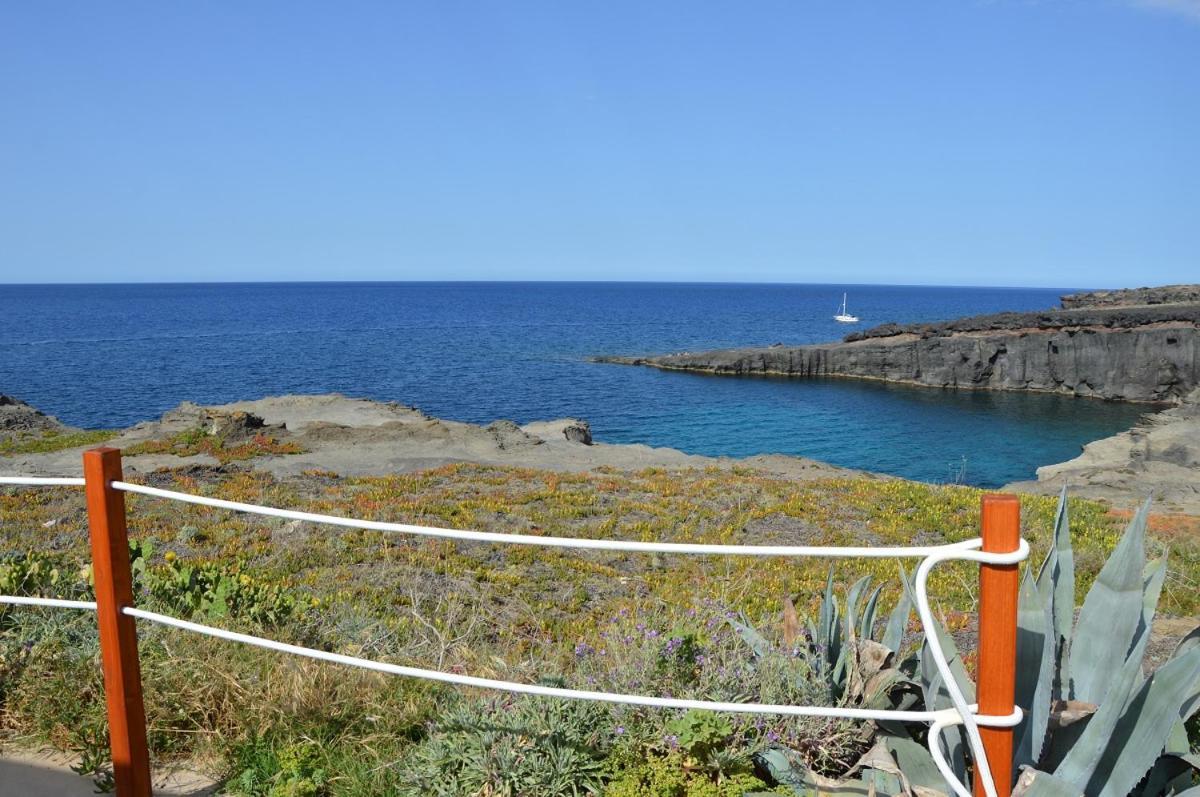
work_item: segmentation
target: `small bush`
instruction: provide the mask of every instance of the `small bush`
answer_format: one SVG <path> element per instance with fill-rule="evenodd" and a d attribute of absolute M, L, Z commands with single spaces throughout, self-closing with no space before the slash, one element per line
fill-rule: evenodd
<path fill-rule="evenodd" d="M 525 797 L 568 797 L 600 793 L 604 774 L 604 740 L 611 737 L 608 711 L 594 704 L 548 699 L 499 696 L 462 705 L 431 727 L 427 738 L 413 749 L 404 763 L 399 794 L 405 797 L 455 797 L 468 794 L 518 795 Z"/>

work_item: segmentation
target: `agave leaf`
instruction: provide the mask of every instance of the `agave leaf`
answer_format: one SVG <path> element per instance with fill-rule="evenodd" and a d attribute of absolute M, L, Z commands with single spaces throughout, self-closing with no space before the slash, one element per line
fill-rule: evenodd
<path fill-rule="evenodd" d="M 842 638 L 840 622 L 840 614 L 833 588 L 833 572 L 832 567 L 828 573 L 826 586 L 819 614 L 819 638 L 814 640 L 825 652 L 824 660 L 829 665 L 835 665 L 841 657 L 842 649 Z"/>
<path fill-rule="evenodd" d="M 748 623 L 730 618 L 727 621 L 737 634 L 747 645 L 758 659 L 769 653 L 770 646 L 767 640 Z"/>
<path fill-rule="evenodd" d="M 870 576 L 864 576 L 853 584 L 847 593 L 846 600 L 845 628 L 844 633 L 848 644 L 852 644 L 856 637 L 857 632 L 859 603 L 865 590 L 869 588 Z"/>
<path fill-rule="evenodd" d="M 899 670 L 892 668 L 887 668 L 874 673 L 866 682 L 863 688 L 863 696 L 861 704 L 863 708 L 883 710 L 890 707 L 891 701 L 890 697 L 892 689 L 902 684 L 911 683 Z"/>
<path fill-rule="evenodd" d="M 852 660 L 852 648 L 847 646 L 842 648 L 838 658 L 832 669 L 832 676 L 830 680 L 834 698 L 839 700 L 845 696 L 857 697 L 861 690 L 861 680 L 858 676 L 857 670 Z"/>
<path fill-rule="evenodd" d="M 1200 673 L 1200 648 L 1163 665 L 1145 682 L 1129 702 L 1107 743 L 1109 748 L 1088 783 L 1088 791 L 1104 797 L 1124 797 L 1151 768 L 1166 744 L 1183 705 L 1191 696 Z"/>
<path fill-rule="evenodd" d="M 1200 786 L 1196 786 L 1177 793 L 1174 797 L 1200 797 Z"/>
<path fill-rule="evenodd" d="M 886 646 L 898 654 L 903 644 L 904 633 L 911 615 L 912 605 L 908 578 L 903 566 L 900 566 L 900 575 L 903 591 L 889 616 L 881 641 Z"/>
<path fill-rule="evenodd" d="M 859 626 L 859 640 L 873 640 L 877 614 L 877 609 L 879 598 L 883 589 L 883 585 L 879 584 L 872 592 L 867 602 L 862 615 Z"/>
<path fill-rule="evenodd" d="M 1062 698 L 1065 686 L 1061 681 L 1061 674 L 1065 672 L 1065 665 L 1074 623 L 1075 597 L 1075 583 L 1074 558 L 1070 535 L 1067 489 L 1065 484 L 1059 498 L 1054 527 L 1052 544 L 1037 577 L 1037 586 L 1045 604 L 1051 608 L 1055 649 L 1055 680 L 1052 686 L 1052 697 L 1056 699 Z"/>
<path fill-rule="evenodd" d="M 1085 788 L 1100 764 L 1108 743 L 1113 740 L 1114 731 L 1129 700 L 1141 684 L 1141 667 L 1147 636 L 1142 636 L 1136 644 L 1135 654 L 1129 656 L 1114 678 L 1105 700 L 1091 717 L 1086 726 L 1054 770 L 1054 776 Z M 1161 716 L 1156 720 L 1162 722 Z"/>
<path fill-rule="evenodd" d="M 934 663 L 926 642 L 922 647 L 920 659 L 921 672 L 926 705 L 937 710 L 953 707 L 941 675 Z M 974 685 L 967 676 L 955 644 L 950 634 L 935 620 L 932 632 L 936 634 L 947 660 L 951 672 L 968 703 L 974 702 Z M 960 780 L 966 781 L 966 737 L 961 727 L 953 726 L 943 730 L 941 735 L 947 759 Z"/>
<path fill-rule="evenodd" d="M 1154 797 L 1179 791 L 1191 784 L 1192 779 L 1191 775 L 1197 762 L 1188 760 L 1190 745 L 1184 720 L 1179 720 L 1173 725 L 1161 756 L 1155 762 L 1149 773 L 1134 793 L 1138 797 Z"/>
<path fill-rule="evenodd" d="M 1187 756 L 1190 752 L 1190 741 L 1188 737 L 1185 719 L 1181 719 L 1175 722 L 1164 747 L 1164 752 L 1172 755 Z"/>
<path fill-rule="evenodd" d="M 975 685 L 967 673 L 953 637 L 935 618 L 933 631 L 936 635 L 951 671 L 957 684 L 969 704 L 975 701 Z M 931 656 L 927 656 L 929 668 L 933 672 L 937 672 Z M 948 704 L 938 708 L 946 708 Z M 923 659 L 927 658 L 923 654 Z"/>
<path fill-rule="evenodd" d="M 827 795 L 831 797 L 869 797 L 870 787 L 860 779 L 836 779 L 823 776 L 813 772 L 800 763 L 792 760 L 780 749 L 771 749 L 756 754 L 755 758 L 767 771 L 776 782 L 792 789 L 796 794 L 805 797 L 813 797 L 817 795 Z M 762 791 L 763 795 L 770 794 Z"/>
<path fill-rule="evenodd" d="M 831 567 L 827 574 L 827 580 L 818 616 L 818 628 L 819 636 L 814 640 L 819 644 L 828 647 L 830 631 L 834 624 L 834 618 L 835 600 L 833 594 L 833 570 Z"/>
<path fill-rule="evenodd" d="M 1200 627 L 1199 625 L 1180 640 L 1172 654 L 1172 658 L 1180 656 L 1197 646 L 1200 646 Z"/>
<path fill-rule="evenodd" d="M 1145 584 L 1143 574 L 1145 567 L 1144 537 L 1149 506 L 1148 500 L 1134 517 L 1112 554 L 1102 568 L 1084 601 L 1071 645 L 1069 663 L 1070 697 L 1104 706 L 1106 694 L 1123 664 L 1143 617 Z"/>
<path fill-rule="evenodd" d="M 1143 614 L 1136 633 L 1138 635 L 1150 632 L 1167 571 L 1167 562 L 1165 557 L 1151 561 L 1146 565 L 1143 575 Z"/>
<path fill-rule="evenodd" d="M 846 773 L 846 776 L 856 772 L 861 772 L 860 778 L 862 783 L 867 785 L 870 794 L 883 795 L 911 795 L 913 787 L 908 775 L 897 763 L 883 739 L 877 739 L 870 749 L 862 755 Z"/>
<path fill-rule="evenodd" d="M 881 734 L 883 742 L 908 780 L 911 787 L 920 787 L 945 793 L 947 784 L 934 763 L 928 749 L 923 745 L 906 736 L 885 732 Z"/>
<path fill-rule="evenodd" d="M 1026 572 L 1021 584 L 1018 609 L 1016 680 L 1016 704 L 1023 708 L 1025 715 L 1022 724 L 1016 732 L 1017 743 L 1014 752 L 1014 765 L 1018 767 L 1037 764 L 1045 743 L 1052 696 L 1052 687 L 1055 658 L 1055 645 L 1051 607 L 1045 603 L 1030 572 Z"/>
<path fill-rule="evenodd" d="M 1022 772 L 1012 793 L 1012 797 L 1082 797 L 1083 790 L 1071 783 L 1051 774 L 1026 767 Z"/>

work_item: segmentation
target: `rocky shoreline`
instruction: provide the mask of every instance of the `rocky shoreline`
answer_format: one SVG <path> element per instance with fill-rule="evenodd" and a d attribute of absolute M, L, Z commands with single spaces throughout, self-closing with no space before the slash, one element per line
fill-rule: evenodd
<path fill-rule="evenodd" d="M 743 458 L 694 456 L 674 449 L 632 444 L 608 444 L 593 440 L 588 422 L 572 418 L 519 425 L 507 420 L 481 425 L 436 419 L 412 407 L 332 394 L 271 397 L 216 406 L 202 406 L 188 402 L 156 419 L 116 432 L 104 443 L 124 449 L 127 473 L 150 473 L 163 468 L 259 469 L 284 478 L 318 471 L 347 476 L 383 476 L 460 463 L 524 467 L 564 472 L 605 470 L 746 468 L 797 481 L 844 476 L 890 480 L 894 477 L 843 468 L 802 457 L 769 454 Z M 1088 444 L 1076 460 L 1040 467 L 1037 480 L 1010 484 L 1004 489 L 1037 494 L 1057 493 L 1064 483 L 1077 495 L 1104 500 L 1122 509 L 1136 506 L 1152 492 L 1163 512 L 1200 515 L 1200 393 L 1198 389 L 1177 407 L 1149 416 L 1133 430 Z M 0 395 L 0 440 L 67 437 L 79 431 L 11 397 Z M 81 451 L 98 443 L 90 440 L 43 453 L 0 453 L 0 474 L 79 475 Z M 197 433 L 230 451 L 247 450 L 231 463 L 211 453 L 159 449 L 162 442 L 184 438 Z"/>
<path fill-rule="evenodd" d="M 1057 492 L 1065 483 L 1077 494 L 1129 507 L 1153 493 L 1165 511 L 1200 515 L 1200 284 L 1070 294 L 1062 297 L 1062 307 L 1034 313 L 1001 313 L 926 324 L 886 324 L 847 335 L 841 342 L 801 346 L 774 346 L 648 356 L 604 356 L 597 361 L 734 376 L 772 375 L 799 378 L 856 378 L 938 388 L 1047 392 L 1102 399 L 1179 405 L 1146 417 L 1135 429 L 1088 444 L 1077 459 L 1038 468 L 1037 480 L 1010 484 L 1006 489 L 1037 493 Z"/>
<path fill-rule="evenodd" d="M 1066 462 L 1043 466 L 1037 470 L 1037 480 L 1012 484 L 1005 489 L 1042 494 L 1054 494 L 1066 485 L 1073 495 L 1105 501 L 1127 507 L 1139 496 L 1152 495 L 1159 511 L 1200 516 L 1200 388 L 1183 400 L 1179 406 L 1147 416 L 1133 429 L 1086 444 L 1080 456 Z"/>
<path fill-rule="evenodd" d="M 644 357 L 602 357 L 600 361 L 720 374 L 864 378 L 934 387 L 1042 391 L 1119 400 L 1170 403 L 1178 406 L 1149 416 L 1132 430 L 1088 444 L 1076 459 L 1039 468 L 1036 480 L 1009 485 L 1009 489 L 1033 493 L 1057 492 L 1065 483 L 1078 495 L 1102 499 L 1124 508 L 1138 504 L 1153 492 L 1163 511 L 1200 515 L 1200 285 L 1065 295 L 1062 308 L 1036 313 L 1002 313 L 931 324 L 885 325 L 848 335 L 843 342 L 810 346 L 753 348 Z M 229 451 L 237 451 L 237 467 L 252 467 L 283 477 L 319 470 L 350 476 L 395 474 L 462 462 L 573 472 L 605 469 L 747 467 L 791 479 L 855 476 L 886 478 L 798 457 L 771 455 L 739 458 L 690 455 L 674 449 L 593 441 L 587 421 L 564 419 L 518 425 L 508 420 L 481 425 L 437 419 L 412 407 L 333 395 L 271 397 L 211 407 L 185 403 L 161 417 L 112 434 L 111 444 L 124 449 L 130 473 L 182 466 L 226 467 Z M 79 441 L 43 453 L 18 447 L 0 448 L 0 473 L 75 474 L 80 470 L 79 452 L 95 440 L 16 399 L 0 395 L 0 441 L 77 434 Z M 168 443 L 198 434 L 189 447 Z"/>
<path fill-rule="evenodd" d="M 602 356 L 596 361 L 735 376 L 766 375 L 806 378 L 847 377 L 939 388 L 1035 391 L 1104 399 L 1156 403 L 1179 403 L 1200 384 L 1200 286 L 1176 286 L 1169 288 L 1075 294 L 1063 298 L 1063 307 L 1035 313 L 1001 313 L 928 324 L 886 324 L 846 336 L 841 342 L 814 345 L 754 347 L 648 356 Z"/>
<path fill-rule="evenodd" d="M 125 467 L 130 472 L 148 472 L 167 467 L 220 467 L 222 461 L 211 453 L 193 453 L 161 444 L 194 433 L 227 450 L 246 451 L 233 465 L 253 467 L 283 478 L 319 469 L 345 476 L 391 475 L 462 462 L 573 472 L 603 469 L 746 467 L 796 480 L 856 475 L 883 478 L 799 457 L 767 454 L 748 458 L 709 457 L 637 444 L 608 444 L 593 440 L 586 420 L 568 419 L 533 422 L 520 426 L 506 419 L 483 425 L 438 419 L 410 406 L 329 394 L 280 396 L 207 407 L 187 402 L 156 420 L 141 423 L 115 434 L 107 444 L 126 450 Z M 0 454 L 0 474 L 76 475 L 81 471 L 80 452 L 86 445 L 43 453 Z M 6 435 L 78 432 L 12 397 L 0 397 L 0 443 Z M 255 443 L 270 439 L 270 446 Z"/>

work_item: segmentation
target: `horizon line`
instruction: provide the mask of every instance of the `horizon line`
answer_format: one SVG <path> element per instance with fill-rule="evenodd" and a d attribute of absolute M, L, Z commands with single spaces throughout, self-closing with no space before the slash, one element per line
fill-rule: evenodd
<path fill-rule="evenodd" d="M 313 285 L 356 285 L 409 284 L 440 285 L 545 285 L 566 284 L 589 285 L 711 285 L 857 287 L 938 288 L 969 288 L 999 290 L 1057 290 L 1070 291 L 1119 290 L 1123 288 L 1109 286 L 1101 287 L 965 284 L 938 283 L 830 282 L 731 280 L 649 280 L 539 279 L 353 279 L 347 280 L 302 279 L 298 280 L 175 280 L 153 281 L 148 280 L 83 282 L 0 282 L 0 288 L 41 287 L 146 286 L 156 286 Z"/>

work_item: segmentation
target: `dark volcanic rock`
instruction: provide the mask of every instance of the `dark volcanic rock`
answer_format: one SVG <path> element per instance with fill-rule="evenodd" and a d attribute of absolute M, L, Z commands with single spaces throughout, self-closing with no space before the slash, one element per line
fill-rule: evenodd
<path fill-rule="evenodd" d="M 1200 304 L 1200 284 L 1193 284 L 1117 290 L 1084 292 L 1062 296 L 1061 301 L 1064 308 L 1154 305 L 1180 303 Z"/>
<path fill-rule="evenodd" d="M 178 407 L 163 415 L 163 421 L 170 424 L 203 429 L 205 433 L 218 438 L 224 442 L 235 443 L 244 442 L 264 433 L 281 433 L 287 430 L 284 423 L 267 424 L 261 416 L 247 411 L 217 407 L 203 407 L 190 402 L 184 402 Z"/>
<path fill-rule="evenodd" d="M 584 420 L 574 420 L 563 428 L 563 435 L 567 440 L 587 445 L 592 445 L 593 441 L 589 423 Z"/>
<path fill-rule="evenodd" d="M 60 422 L 55 418 L 47 415 L 33 407 L 11 396 L 0 394 L 0 434 L 8 435 L 34 432 L 63 431 L 70 428 Z"/>
<path fill-rule="evenodd" d="M 516 424 L 509 420 L 497 420 L 483 428 L 492 438 L 497 448 L 501 450 L 512 450 L 530 448 L 537 445 L 541 445 L 544 441 L 525 432 Z"/>
<path fill-rule="evenodd" d="M 1086 328 L 1099 330 L 1134 329 L 1153 324 L 1200 324 L 1200 303 L 1159 306 L 1115 307 L 1057 309 L 1028 313 L 1010 312 L 968 317 L 949 321 L 902 325 L 893 323 L 885 324 L 847 335 L 843 341 L 849 342 L 907 334 L 919 335 L 923 337 L 948 336 L 958 333 L 1000 331 L 1023 332 Z"/>
<path fill-rule="evenodd" d="M 1042 391 L 1129 401 L 1176 402 L 1200 385 L 1200 304 L 1166 304 L 1150 306 L 1087 307 L 1030 313 L 1003 313 L 936 323 L 907 325 L 887 324 L 847 336 L 844 342 L 815 345 L 736 349 L 635 358 L 609 357 L 601 361 L 732 375 L 780 375 L 796 377 L 854 377 L 937 387 Z"/>

